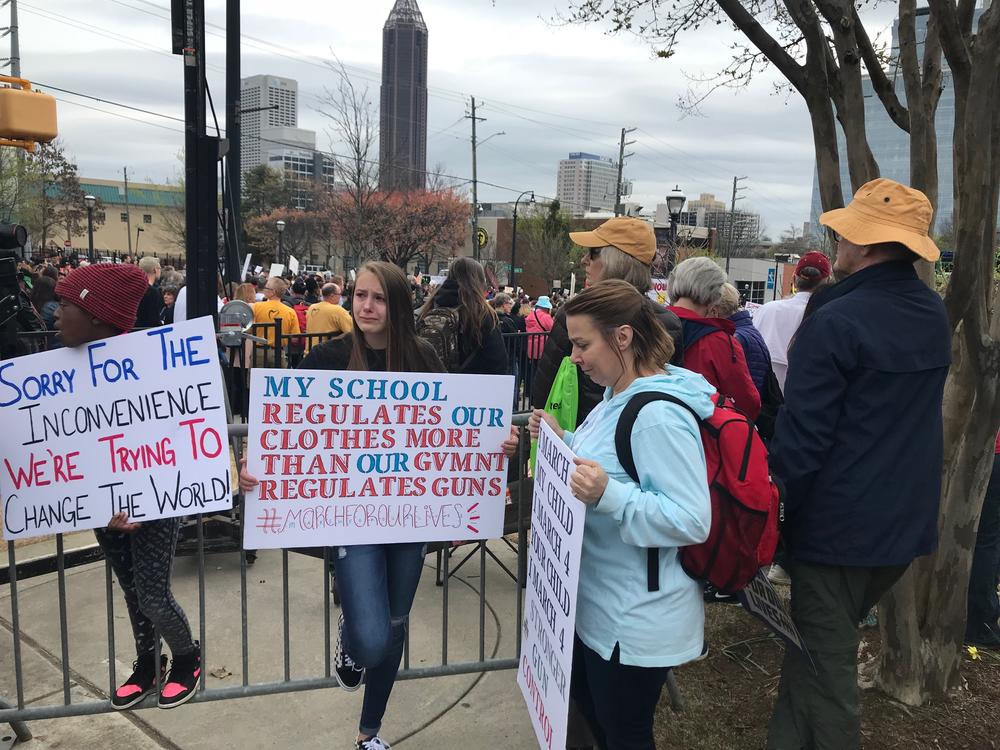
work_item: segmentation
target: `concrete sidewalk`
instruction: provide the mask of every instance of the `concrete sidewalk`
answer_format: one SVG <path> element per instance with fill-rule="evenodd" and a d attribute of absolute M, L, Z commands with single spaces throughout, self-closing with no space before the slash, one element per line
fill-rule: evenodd
<path fill-rule="evenodd" d="M 154 708 L 29 723 L 35 737 L 25 748 L 99 748 L 103 750 L 162 748 L 191 750 L 223 747 L 321 749 L 353 747 L 363 694 L 334 688 L 187 705 L 168 712 Z M 441 748 L 533 748 L 536 742 L 512 670 L 488 673 L 401 681 L 395 687 L 384 722 L 383 737 L 394 746 L 410 750 Z M 104 563 L 95 563 L 66 572 L 70 692 L 73 703 L 108 699 L 109 679 Z M 57 581 L 55 574 L 20 582 L 19 595 L 25 701 L 32 706 L 63 703 L 63 686 Z M 239 555 L 234 553 L 206 556 L 206 627 L 204 667 L 209 690 L 242 684 Z M 262 551 L 247 575 L 250 684 L 283 679 L 282 552 Z M 323 587 L 327 584 L 321 560 L 289 552 L 290 675 L 292 679 L 324 677 Z M 478 660 L 480 647 L 479 555 L 475 556 L 450 580 L 448 608 L 448 663 Z M 434 555 L 428 557 L 411 616 L 410 668 L 442 664 L 443 589 L 434 584 Z M 485 657 L 513 658 L 516 645 L 516 585 L 490 558 L 486 558 Z M 0 588 L 0 698 L 16 702 L 9 586 Z M 176 560 L 173 589 L 199 638 L 198 577 L 195 557 Z M 114 603 L 117 682 L 129 675 L 134 654 L 127 613 L 116 583 Z M 517 557 L 499 541 L 489 547 L 513 570 Z M 44 553 L 44 544 L 18 548 L 18 560 Z M 94 536 L 83 534 L 67 540 L 67 546 L 91 543 Z M 331 608 L 332 642 L 339 610 Z M 461 547 L 453 559 L 454 564 L 472 547 Z"/>

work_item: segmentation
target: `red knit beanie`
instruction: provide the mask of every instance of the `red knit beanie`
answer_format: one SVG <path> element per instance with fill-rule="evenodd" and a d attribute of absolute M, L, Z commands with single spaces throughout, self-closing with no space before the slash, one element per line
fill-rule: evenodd
<path fill-rule="evenodd" d="M 78 267 L 57 283 L 55 293 L 63 300 L 75 304 L 99 320 L 125 332 L 130 331 L 135 325 L 138 306 L 149 286 L 147 276 L 137 266 L 129 264 L 99 264 Z"/>

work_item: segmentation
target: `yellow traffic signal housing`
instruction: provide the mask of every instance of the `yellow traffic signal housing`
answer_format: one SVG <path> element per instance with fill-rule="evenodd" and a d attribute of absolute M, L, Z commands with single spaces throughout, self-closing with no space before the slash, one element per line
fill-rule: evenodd
<path fill-rule="evenodd" d="M 21 147 L 33 153 L 37 142 L 50 142 L 58 136 L 55 98 L 50 95 L 32 90 L 30 82 L 24 79 L 0 75 L 0 82 L 19 84 L 22 88 L 0 88 L 0 145 Z"/>

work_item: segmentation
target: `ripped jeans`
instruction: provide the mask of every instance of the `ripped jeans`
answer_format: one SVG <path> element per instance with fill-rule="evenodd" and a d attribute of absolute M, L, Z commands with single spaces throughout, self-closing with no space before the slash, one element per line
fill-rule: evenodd
<path fill-rule="evenodd" d="M 425 546 L 421 543 L 362 545 L 336 548 L 333 561 L 344 619 L 343 648 L 358 665 L 366 668 L 365 691 L 359 729 L 362 734 L 375 735 L 379 730 L 401 661 L 409 614 L 422 570 Z"/>

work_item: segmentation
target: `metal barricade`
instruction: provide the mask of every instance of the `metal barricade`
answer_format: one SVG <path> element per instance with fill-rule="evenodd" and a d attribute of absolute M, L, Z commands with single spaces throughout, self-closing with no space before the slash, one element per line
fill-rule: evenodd
<path fill-rule="evenodd" d="M 77 553 L 66 553 L 63 534 L 55 537 L 56 551 L 49 562 L 34 560 L 18 562 L 15 544 L 9 541 L 7 577 L 11 604 L 9 623 L 0 618 L 0 623 L 12 636 L 15 707 L 0 702 L 0 722 L 11 723 L 20 738 L 31 737 L 22 722 L 111 712 L 109 699 L 72 701 L 71 683 L 87 682 L 73 669 L 69 635 L 71 628 L 67 598 L 67 560 Z M 408 632 L 399 680 L 467 674 L 516 668 L 521 644 L 522 594 L 527 575 L 526 539 L 529 526 L 532 484 L 526 473 L 528 441 L 524 438 L 511 468 L 509 485 L 510 499 L 502 540 L 470 543 L 463 548 L 473 552 L 463 563 L 479 557 L 479 586 L 462 579 L 460 583 L 476 592 L 478 599 L 478 658 L 452 661 L 449 639 L 449 594 L 453 577 L 451 568 L 452 544 L 438 545 L 439 572 L 440 618 L 441 637 L 440 654 L 412 654 Z M 207 625 L 205 517 L 196 517 L 197 532 L 198 636 L 202 646 L 202 672 L 193 703 L 337 687 L 332 670 L 333 608 L 330 581 L 330 548 L 323 549 L 315 572 L 317 584 L 322 581 L 321 596 L 318 591 L 316 605 L 322 605 L 324 659 L 320 673 L 293 675 L 291 664 L 292 639 L 289 600 L 289 556 L 297 550 L 281 550 L 281 680 L 252 682 L 250 652 L 251 618 L 248 603 L 248 552 L 240 549 L 240 637 L 241 685 L 229 687 L 206 688 L 206 675 L 215 643 Z M 27 705 L 23 652 L 25 644 L 37 649 L 38 643 L 30 633 L 31 623 L 22 622 L 19 586 L 27 577 L 54 574 L 59 636 L 58 657 L 51 653 L 50 662 L 61 668 L 61 703 Z M 514 581 L 500 575 L 517 603 L 509 612 L 497 612 L 487 598 L 487 563 L 504 552 L 503 540 L 517 550 Z M 104 588 L 107 646 L 107 696 L 115 691 L 119 677 L 116 673 L 115 604 L 120 602 L 110 564 L 105 558 Z M 499 635 L 501 622 L 509 623 L 517 636 L 509 652 L 501 653 Z M 486 629 L 487 613 L 496 620 L 497 644 L 487 653 Z M 237 448 L 247 433 L 247 424 L 231 424 L 229 433 Z M 99 550 L 72 560 L 82 565 L 95 565 L 102 557 Z M 514 425 L 525 426 L 527 414 L 514 415 Z M 10 691 L 10 682 L 0 677 L 0 694 Z M 155 694 L 135 708 L 156 706 Z M 242 495 L 236 495 L 235 503 L 242 512 Z M 98 686 L 88 683 L 93 693 Z M 412 666 L 422 662 L 429 666 Z"/>

